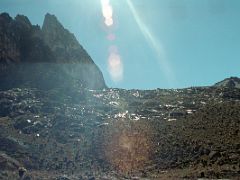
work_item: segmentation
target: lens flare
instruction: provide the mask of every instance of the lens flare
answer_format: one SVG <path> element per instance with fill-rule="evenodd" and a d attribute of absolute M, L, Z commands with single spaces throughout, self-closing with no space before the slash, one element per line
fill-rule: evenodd
<path fill-rule="evenodd" d="M 105 19 L 105 24 L 108 26 L 112 26 L 113 24 L 113 19 L 111 18 L 107 18 L 109 19 Z"/>
<path fill-rule="evenodd" d="M 126 0 L 126 1 L 133 16 L 138 26 L 145 38 L 148 43 L 153 49 L 155 52 L 158 59 L 158 62 L 167 80 L 170 87 L 173 87 L 176 81 L 175 78 L 175 76 L 170 66 L 168 60 L 167 62 L 165 51 L 163 46 L 157 39 L 150 30 L 147 26 L 141 19 L 139 15 L 139 14 L 131 1 L 132 0 Z"/>
<path fill-rule="evenodd" d="M 123 65 L 120 55 L 116 52 L 110 52 L 110 54 L 108 60 L 108 70 L 112 79 L 114 82 L 118 82 L 122 80 L 123 78 Z"/>
<path fill-rule="evenodd" d="M 108 33 L 107 39 L 110 41 L 114 41 L 116 38 L 115 34 L 111 33 L 109 35 Z"/>
<path fill-rule="evenodd" d="M 133 172 L 144 170 L 147 165 L 151 160 L 151 157 L 153 153 L 153 145 L 152 140 L 154 132 L 151 126 L 147 124 L 149 122 L 143 121 L 134 122 L 124 121 L 120 119 L 111 126 L 106 129 L 107 135 L 105 135 L 103 140 L 104 148 L 103 153 L 106 159 L 112 166 L 115 170 L 124 174 L 129 174 Z"/>
<path fill-rule="evenodd" d="M 108 65 L 108 71 L 111 77 L 111 78 L 115 83 L 121 81 L 123 78 L 124 67 L 122 62 L 121 57 L 118 52 L 118 48 L 115 46 L 110 46 L 109 50 Z M 110 3 L 110 0 L 101 0 L 102 12 L 102 14 L 104 18 L 104 22 L 105 24 L 109 29 L 110 30 L 108 35 L 107 38 L 110 41 L 114 41 L 116 38 L 115 34 L 110 31 L 113 29 L 109 28 L 114 24 L 113 15 L 113 9 Z"/>
<path fill-rule="evenodd" d="M 108 26 L 112 26 L 113 24 L 113 16 L 112 18 L 113 14 L 113 10 L 111 5 L 110 4 L 109 0 L 101 0 L 102 10 L 102 14 L 105 20 L 104 21 L 105 25 Z"/>
<path fill-rule="evenodd" d="M 101 0 L 101 4 L 103 5 L 106 4 L 104 5 L 109 4 L 109 0 Z"/>

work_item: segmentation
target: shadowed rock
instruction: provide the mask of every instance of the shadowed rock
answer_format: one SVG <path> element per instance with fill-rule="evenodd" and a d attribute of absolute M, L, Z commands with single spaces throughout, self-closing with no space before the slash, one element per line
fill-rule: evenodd
<path fill-rule="evenodd" d="M 6 13 L 2 13 L 0 16 L 0 67 L 1 71 L 0 76 L 0 85 L 1 89 L 6 89 L 23 86 L 26 87 L 36 87 L 44 89 L 49 89 L 57 87 L 73 87 L 77 88 L 84 87 L 92 89 L 102 89 L 106 87 L 102 73 L 81 45 L 79 44 L 74 35 L 63 27 L 54 15 L 46 14 L 42 29 L 37 25 L 32 25 L 28 18 L 22 15 L 17 15 L 15 19 L 13 19 Z"/>

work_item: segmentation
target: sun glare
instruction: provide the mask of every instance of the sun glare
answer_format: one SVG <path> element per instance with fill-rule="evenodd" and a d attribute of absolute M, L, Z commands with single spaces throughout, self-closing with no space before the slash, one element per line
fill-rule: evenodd
<path fill-rule="evenodd" d="M 114 52 L 111 52 L 108 59 L 108 64 L 109 72 L 113 81 L 117 82 L 122 80 L 123 78 L 123 66 L 120 55 Z"/>
<path fill-rule="evenodd" d="M 111 45 L 109 48 L 108 65 L 108 71 L 111 77 L 111 78 L 114 82 L 118 82 L 122 80 L 123 79 L 123 75 L 124 69 L 123 63 L 119 54 L 117 46 Z M 103 17 L 104 19 L 104 23 L 108 30 L 107 40 L 113 42 L 116 38 L 115 34 L 111 31 L 114 29 L 110 28 L 110 27 L 114 25 L 113 14 L 113 9 L 110 3 L 110 0 L 101 0 L 102 12 Z"/>
<path fill-rule="evenodd" d="M 106 26 L 112 26 L 113 24 L 113 16 L 112 18 L 113 14 L 113 10 L 111 5 L 110 4 L 109 0 L 101 0 L 102 9 L 102 13 L 105 20 L 104 21 Z"/>

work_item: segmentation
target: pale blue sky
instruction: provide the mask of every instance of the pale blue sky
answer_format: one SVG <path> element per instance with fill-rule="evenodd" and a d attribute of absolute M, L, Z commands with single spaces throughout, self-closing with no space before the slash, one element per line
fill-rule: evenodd
<path fill-rule="evenodd" d="M 48 12 L 56 15 L 61 23 L 68 29 L 75 34 L 77 38 L 103 72 L 107 85 L 111 87 L 148 89 L 159 88 L 179 88 L 193 86 L 211 85 L 218 81 L 230 76 L 240 76 L 240 0 L 110 0 L 113 10 L 114 27 L 109 29 L 104 26 L 100 0 L 0 0 L 0 12 L 9 12 L 12 17 L 18 14 L 23 14 L 29 17 L 32 23 L 42 25 L 44 15 Z M 123 77 L 121 81 L 113 81 L 108 71 L 108 59 L 109 53 L 108 48 L 113 45 L 116 46 L 124 67 Z M 106 37 L 111 31 L 117 38 L 113 41 L 109 41 Z"/>

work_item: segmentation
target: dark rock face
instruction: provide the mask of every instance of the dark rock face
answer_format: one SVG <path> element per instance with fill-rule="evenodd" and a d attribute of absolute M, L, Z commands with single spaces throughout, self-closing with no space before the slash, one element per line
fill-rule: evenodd
<path fill-rule="evenodd" d="M 46 14 L 43 25 L 42 29 L 44 40 L 50 48 L 54 53 L 57 58 L 58 62 L 60 62 L 69 63 L 67 62 L 76 63 L 83 62 L 89 64 L 93 64 L 93 62 L 89 55 L 87 53 L 83 48 L 78 42 L 73 34 L 71 33 L 60 24 L 57 19 L 54 15 Z"/>
<path fill-rule="evenodd" d="M 0 76 L 0 85 L 1 89 L 5 89 L 22 86 L 36 87 L 45 89 L 49 89 L 57 87 L 69 86 L 76 87 L 84 87 L 92 89 L 102 89 L 106 87 L 102 73 L 84 49 L 78 42 L 74 36 L 60 24 L 55 16 L 48 14 L 46 15 L 42 29 L 37 25 L 32 25 L 26 16 L 18 15 L 13 19 L 6 13 L 2 13 L 0 17 L 0 67 L 1 71 Z"/>
<path fill-rule="evenodd" d="M 19 166 L 20 168 L 20 163 L 16 160 L 7 155 L 3 153 L 0 153 L 0 166 L 1 170 L 9 169 L 14 170 L 16 170 Z"/>
<path fill-rule="evenodd" d="M 33 26 L 30 22 L 26 16 L 18 15 L 13 19 L 6 13 L 0 14 L 0 62 L 9 65 L 10 63 L 23 62 L 51 62 L 51 60 L 54 60 L 53 54 L 50 49 L 43 40 L 41 30 L 39 26 Z"/>

